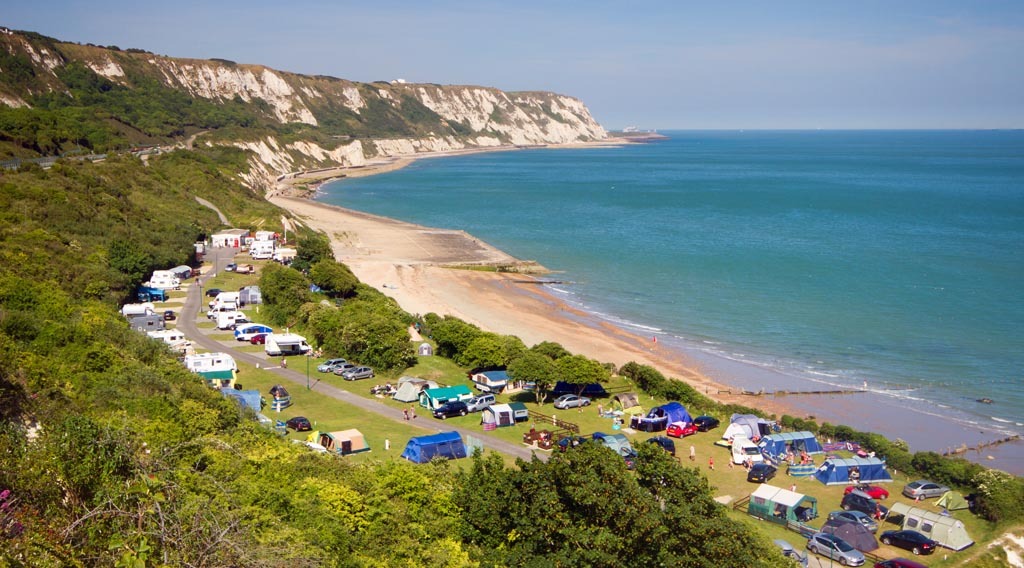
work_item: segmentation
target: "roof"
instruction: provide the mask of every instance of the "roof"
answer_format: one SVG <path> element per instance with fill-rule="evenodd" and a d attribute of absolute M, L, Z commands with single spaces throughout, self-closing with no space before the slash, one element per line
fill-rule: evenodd
<path fill-rule="evenodd" d="M 476 374 L 485 376 L 488 380 L 493 381 L 507 381 L 509 378 L 506 370 L 492 370 L 490 371 L 484 371 Z"/>
<path fill-rule="evenodd" d="M 503 412 L 508 413 L 512 413 L 512 407 L 508 404 L 493 404 L 483 410 L 487 411 L 489 410 L 493 413 Z"/>
<path fill-rule="evenodd" d="M 472 391 L 466 385 L 455 385 L 457 386 L 432 388 L 423 391 L 428 397 L 435 398 L 456 397 L 460 395 L 472 395 Z"/>
<path fill-rule="evenodd" d="M 420 445 L 426 445 L 457 441 L 461 441 L 461 435 L 457 432 L 444 432 L 432 435 L 414 437 L 410 439 L 410 443 L 414 443 Z"/>
<path fill-rule="evenodd" d="M 514 410 L 523 410 L 523 411 L 527 410 L 527 408 L 525 404 L 521 402 L 511 402 L 507 405 Z"/>
<path fill-rule="evenodd" d="M 840 466 L 851 467 L 862 467 L 868 465 L 885 465 L 884 461 L 878 458 L 868 457 L 870 458 L 830 458 L 826 461 L 831 463 L 838 467 Z"/>
<path fill-rule="evenodd" d="M 810 438 L 815 438 L 815 436 L 812 432 L 806 431 L 801 431 L 799 432 L 791 432 L 769 435 L 764 437 L 763 440 L 780 441 L 800 440 Z"/>
<path fill-rule="evenodd" d="M 962 523 L 955 518 L 900 502 L 894 502 L 890 508 L 890 514 L 895 513 L 905 515 L 909 514 L 926 519 L 934 525 L 954 526 Z"/>
<path fill-rule="evenodd" d="M 763 484 L 751 494 L 751 498 L 758 497 L 772 502 L 790 507 L 794 507 L 806 498 L 816 502 L 816 499 L 808 496 L 766 484 Z"/>

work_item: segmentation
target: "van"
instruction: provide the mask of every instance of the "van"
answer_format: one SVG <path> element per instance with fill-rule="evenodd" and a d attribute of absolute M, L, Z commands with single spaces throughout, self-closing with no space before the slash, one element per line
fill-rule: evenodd
<path fill-rule="evenodd" d="M 765 461 L 758 446 L 749 439 L 741 436 L 737 436 L 733 438 L 732 447 L 732 457 L 733 463 L 739 465 L 744 464 L 748 459 L 752 463 L 759 463 Z"/>
<path fill-rule="evenodd" d="M 244 313 L 239 311 L 225 311 L 217 314 L 217 328 L 223 330 L 231 329 L 236 320 L 246 317 Z"/>

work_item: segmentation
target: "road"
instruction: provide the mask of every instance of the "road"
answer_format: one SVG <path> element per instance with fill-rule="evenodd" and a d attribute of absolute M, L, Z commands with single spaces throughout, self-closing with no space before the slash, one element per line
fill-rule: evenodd
<path fill-rule="evenodd" d="M 307 383 L 305 372 L 273 366 L 277 363 L 264 354 L 242 352 L 235 349 L 230 345 L 208 337 L 196 324 L 206 319 L 201 286 L 193 284 L 189 285 L 186 300 L 179 314 L 177 326 L 194 345 L 210 351 L 228 353 L 238 361 L 261 367 L 288 381 L 304 387 Z M 522 444 L 511 443 L 476 430 L 444 424 L 444 428 L 437 427 L 431 418 L 424 417 L 416 426 L 437 432 L 446 431 L 458 431 L 464 438 L 471 436 L 481 441 L 486 448 L 529 461 L 535 452 Z M 312 389 L 319 393 L 395 421 L 405 422 L 401 410 L 354 394 L 342 389 L 320 382 Z M 238 248 L 208 247 L 206 258 L 214 268 L 208 274 L 215 274 L 224 269 L 225 265 L 233 261 Z M 545 461 L 549 456 L 541 451 L 535 454 Z"/>

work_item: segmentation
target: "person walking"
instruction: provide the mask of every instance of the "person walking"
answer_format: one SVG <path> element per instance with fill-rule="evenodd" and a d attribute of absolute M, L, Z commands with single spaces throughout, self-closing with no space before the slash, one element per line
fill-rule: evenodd
<path fill-rule="evenodd" d="M 404 420 L 408 421 L 409 419 L 409 410 L 404 408 L 403 409 L 403 416 Z"/>
<path fill-rule="evenodd" d="M 709 468 L 710 470 L 714 470 L 714 461 L 713 456 L 709 458 Z"/>
<path fill-rule="evenodd" d="M 691 444 L 689 452 L 689 457 L 690 461 L 695 461 L 695 446 Z"/>

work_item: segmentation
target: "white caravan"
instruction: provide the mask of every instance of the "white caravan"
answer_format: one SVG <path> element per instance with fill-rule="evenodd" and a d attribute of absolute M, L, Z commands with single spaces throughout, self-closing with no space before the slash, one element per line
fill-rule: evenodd
<path fill-rule="evenodd" d="M 309 346 L 304 337 L 292 333 L 279 334 L 271 333 L 266 336 L 265 345 L 265 351 L 268 356 L 301 355 L 309 352 L 312 348 Z"/>

